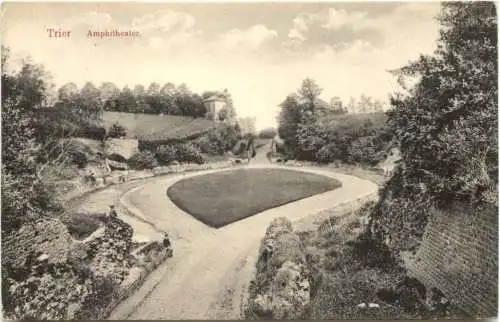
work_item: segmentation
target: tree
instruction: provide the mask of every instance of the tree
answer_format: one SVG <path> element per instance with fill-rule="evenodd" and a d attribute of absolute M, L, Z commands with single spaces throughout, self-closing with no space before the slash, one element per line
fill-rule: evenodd
<path fill-rule="evenodd" d="M 155 96 L 160 94 L 160 85 L 158 83 L 154 82 L 150 84 L 147 91 L 147 95 L 151 96 Z"/>
<path fill-rule="evenodd" d="M 46 91 L 49 87 L 46 81 L 46 74 L 43 67 L 25 62 L 19 73 L 8 73 L 9 50 L 2 47 L 2 74 L 1 78 L 2 106 L 1 112 L 2 116 L 2 163 L 1 167 L 2 175 L 2 213 L 1 220 L 2 238 L 18 228 L 24 223 L 60 210 L 60 206 L 55 202 L 50 194 L 50 190 L 37 175 L 37 165 L 36 160 L 39 149 L 35 139 L 36 116 L 38 111 L 46 107 L 45 102 Z"/>
<path fill-rule="evenodd" d="M 170 96 L 168 97 L 173 97 L 176 93 L 177 92 L 176 88 L 174 84 L 169 82 L 169 83 L 164 84 L 160 91 L 160 94 L 165 97 Z"/>
<path fill-rule="evenodd" d="M 161 95 L 160 92 L 160 85 L 157 83 L 151 83 L 147 91 L 145 101 L 147 105 L 149 105 L 152 111 L 153 112 L 157 114 L 162 113 L 164 109 L 164 100 Z"/>
<path fill-rule="evenodd" d="M 146 94 L 146 92 L 144 86 L 140 84 L 136 84 L 133 90 L 133 95 L 137 98 L 141 98 L 145 96 Z"/>
<path fill-rule="evenodd" d="M 79 94 L 79 90 L 76 84 L 71 82 L 65 84 L 59 88 L 58 93 L 58 97 L 59 101 L 71 100 L 72 99 L 77 95 Z"/>
<path fill-rule="evenodd" d="M 160 94 L 162 98 L 162 105 L 163 103 L 162 112 L 164 113 L 172 115 L 180 115 L 181 113 L 180 109 L 176 104 L 176 103 L 175 99 L 177 94 L 177 90 L 174 84 L 169 82 L 169 83 L 164 84 L 160 91 Z"/>
<path fill-rule="evenodd" d="M 131 112 L 135 111 L 136 107 L 136 99 L 133 93 L 128 86 L 125 86 L 120 93 L 120 94 L 117 99 L 117 110 L 121 112 Z"/>
<path fill-rule="evenodd" d="M 389 183 L 381 192 L 381 199 L 371 217 L 379 233 L 398 241 L 410 234 L 422 235 L 431 207 L 445 208 L 457 202 L 475 204 L 485 202 L 497 202 L 498 170 L 498 146 L 497 137 L 498 121 L 497 102 L 498 98 L 497 23 L 495 5 L 490 2 L 447 2 L 442 4 L 439 20 L 441 27 L 438 46 L 433 55 L 424 56 L 394 72 L 403 88 L 391 98 L 392 109 L 388 112 L 389 121 L 400 144 L 401 156 L 401 166 Z M 390 204 L 386 206 L 384 196 L 392 194 Z M 418 80 L 414 86 L 406 86 L 407 80 Z"/>
<path fill-rule="evenodd" d="M 104 106 L 104 109 L 109 110 L 115 110 L 116 108 L 116 101 L 120 94 L 120 90 L 119 89 L 114 83 L 110 82 L 105 82 L 100 85 L 99 89 L 101 101 Z"/>
<path fill-rule="evenodd" d="M 315 108 L 318 102 L 319 97 L 322 93 L 322 89 L 318 86 L 314 80 L 310 78 L 306 78 L 302 83 L 298 93 L 301 99 L 301 103 L 303 103 L 305 109 L 314 113 Z"/>
<path fill-rule="evenodd" d="M 91 82 L 87 82 L 82 88 L 80 92 L 81 100 L 81 104 L 82 104 L 80 112 L 86 117 L 93 120 L 99 120 L 102 115 L 103 110 L 103 106 L 102 102 L 100 98 L 100 93 L 99 89 L 94 86 Z"/>
<path fill-rule="evenodd" d="M 358 102 L 358 106 L 357 111 L 360 113 L 369 113 L 373 111 L 373 105 L 372 98 L 364 94 L 362 94 L 359 101 Z"/>
<path fill-rule="evenodd" d="M 116 122 L 109 128 L 107 136 L 111 138 L 120 138 L 126 136 L 126 128 L 117 122 Z"/>
<path fill-rule="evenodd" d="M 280 137 L 284 139 L 287 145 L 291 147 L 296 146 L 296 138 L 298 126 L 302 119 L 301 107 L 298 96 L 295 94 L 290 94 L 280 105 L 281 109 L 280 113 L 278 117 L 278 132 Z"/>

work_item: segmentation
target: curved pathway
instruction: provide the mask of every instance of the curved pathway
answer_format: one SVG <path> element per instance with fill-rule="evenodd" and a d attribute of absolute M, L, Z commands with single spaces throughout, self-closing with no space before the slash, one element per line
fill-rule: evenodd
<path fill-rule="evenodd" d="M 343 174 L 317 169 L 298 168 L 267 164 L 252 164 L 243 166 L 247 168 L 283 168 L 309 172 L 327 176 L 341 181 L 343 186 L 337 189 L 274 208 L 218 229 L 211 228 L 198 221 L 175 206 L 166 195 L 167 187 L 184 178 L 220 171 L 230 171 L 235 169 L 213 170 L 182 174 L 177 176 L 152 179 L 124 194 L 120 201 L 134 215 L 154 224 L 157 229 L 169 232 L 174 248 L 174 256 L 157 269 L 137 292 L 118 306 L 111 314 L 110 319 L 240 319 L 241 308 L 248 284 L 253 275 L 260 239 L 264 236 L 266 228 L 273 219 L 282 216 L 289 218 L 293 222 L 345 203 L 367 197 L 377 191 L 377 185 L 369 181 Z"/>

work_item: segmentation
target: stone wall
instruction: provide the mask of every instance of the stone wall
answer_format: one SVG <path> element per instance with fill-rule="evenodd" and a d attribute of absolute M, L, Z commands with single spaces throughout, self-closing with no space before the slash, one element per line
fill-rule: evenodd
<path fill-rule="evenodd" d="M 434 287 L 443 292 L 445 296 L 466 313 L 483 318 L 497 316 L 498 264 L 498 207 L 488 206 L 481 209 L 470 210 L 457 207 L 453 211 L 441 212 L 434 212 L 428 225 L 422 242 L 416 254 L 412 256 L 405 254 L 404 258 L 410 276 L 416 277 L 429 289 Z"/>
<path fill-rule="evenodd" d="M 183 164 L 157 167 L 151 170 L 137 170 L 115 171 L 110 172 L 104 177 L 97 177 L 95 183 L 91 184 L 82 180 L 60 182 L 66 187 L 59 189 L 60 194 L 59 199 L 64 202 L 66 202 L 72 199 L 97 190 L 102 189 L 111 185 L 118 184 L 129 181 L 144 179 L 156 176 L 170 174 L 181 173 L 191 171 L 198 171 L 214 169 L 221 169 L 236 166 L 226 162 L 213 162 L 215 163 L 197 164 Z"/>

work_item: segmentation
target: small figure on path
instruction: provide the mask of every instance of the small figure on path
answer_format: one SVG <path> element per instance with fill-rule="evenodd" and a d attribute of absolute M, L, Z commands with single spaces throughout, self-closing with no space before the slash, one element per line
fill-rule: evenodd
<path fill-rule="evenodd" d="M 166 249 L 167 248 L 171 247 L 171 244 L 168 233 L 166 233 L 164 234 L 163 245 Z"/>
<path fill-rule="evenodd" d="M 167 251 L 167 255 L 168 257 L 172 257 L 173 255 L 173 250 L 171 246 L 171 244 L 168 233 L 166 233 L 164 234 L 163 245 L 164 247 Z"/>
<path fill-rule="evenodd" d="M 110 218 L 117 218 L 118 216 L 118 214 L 117 213 L 114 205 L 110 205 L 109 208 L 110 208 L 109 215 Z"/>

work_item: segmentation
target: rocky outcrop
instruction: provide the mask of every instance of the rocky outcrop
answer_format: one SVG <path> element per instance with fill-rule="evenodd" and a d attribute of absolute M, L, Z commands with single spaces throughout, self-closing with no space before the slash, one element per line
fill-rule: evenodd
<path fill-rule="evenodd" d="M 130 225 L 117 218 L 110 218 L 104 227 L 92 234 L 90 238 L 82 242 L 77 242 L 72 239 L 65 225 L 56 219 L 47 219 L 22 227 L 19 232 L 7 239 L 3 245 L 2 281 L 4 290 L 9 290 L 3 294 L 4 316 L 8 319 L 48 319 L 53 320 L 66 319 L 92 319 L 109 305 L 120 285 L 127 276 L 132 264 L 131 250 L 133 230 Z M 10 262 L 7 266 L 4 261 Z"/>
<path fill-rule="evenodd" d="M 293 231 L 291 222 L 285 218 L 277 218 L 269 226 L 260 248 L 255 282 L 251 288 L 247 312 L 247 318 L 268 319 L 301 319 L 305 317 L 310 307 L 310 282 L 308 278 L 309 274 L 301 242 L 299 238 Z"/>

